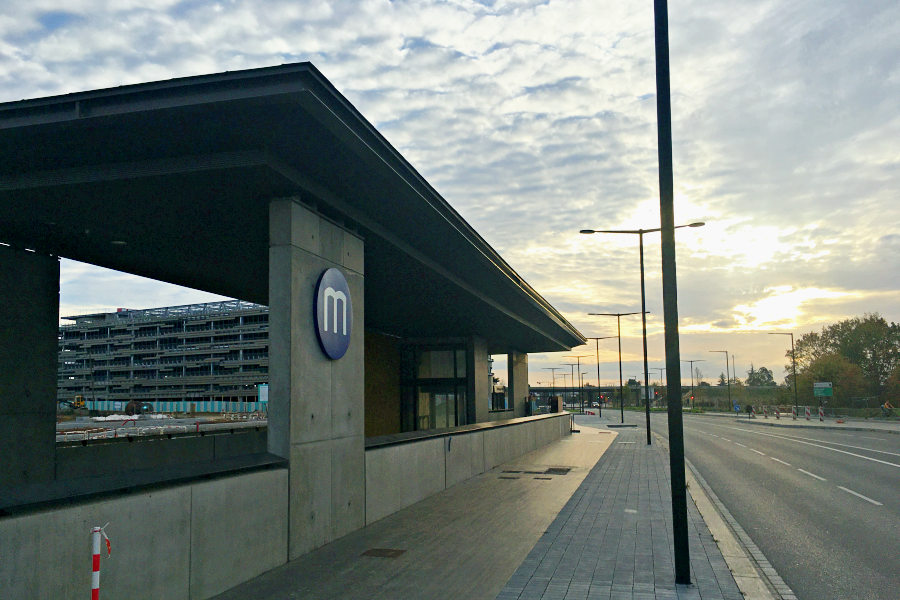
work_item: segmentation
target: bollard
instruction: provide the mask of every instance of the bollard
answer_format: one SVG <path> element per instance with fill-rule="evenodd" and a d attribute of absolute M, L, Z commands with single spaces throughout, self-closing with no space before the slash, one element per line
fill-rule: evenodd
<path fill-rule="evenodd" d="M 756 412 L 755 407 L 751 406 L 751 411 L 750 418 L 756 418 Z"/>
<path fill-rule="evenodd" d="M 765 420 L 766 419 L 768 419 L 768 406 L 763 406 L 763 411 Z"/>
<path fill-rule="evenodd" d="M 100 545 L 101 535 L 105 539 L 108 553 L 108 558 L 111 554 L 111 544 L 105 532 L 105 528 L 108 524 L 103 527 L 93 527 L 91 531 L 92 537 L 92 574 L 91 578 L 92 590 L 91 600 L 99 600 L 100 557 Z"/>
<path fill-rule="evenodd" d="M 793 407 L 792 408 L 792 419 L 795 420 L 797 419 L 797 407 L 795 406 Z"/>
<path fill-rule="evenodd" d="M 776 420 L 780 420 L 780 412 L 777 406 L 774 410 Z"/>
<path fill-rule="evenodd" d="M 810 419 L 810 407 L 808 406 L 806 407 L 805 408 L 805 412 L 806 420 L 809 421 Z"/>
<path fill-rule="evenodd" d="M 820 421 L 824 421 L 824 407 L 819 407 L 819 419 Z"/>

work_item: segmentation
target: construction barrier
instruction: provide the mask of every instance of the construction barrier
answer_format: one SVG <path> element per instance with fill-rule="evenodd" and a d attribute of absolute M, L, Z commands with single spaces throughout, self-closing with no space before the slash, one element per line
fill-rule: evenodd
<path fill-rule="evenodd" d="M 793 407 L 792 408 L 792 419 L 795 420 L 797 419 L 797 407 L 795 406 Z"/>
<path fill-rule="evenodd" d="M 805 408 L 805 412 L 806 420 L 809 421 L 811 412 L 809 406 L 808 406 L 806 407 Z"/>
<path fill-rule="evenodd" d="M 756 411 L 755 407 L 751 406 L 751 411 L 750 418 L 756 418 Z"/>
<path fill-rule="evenodd" d="M 776 420 L 780 420 L 780 412 L 777 406 L 774 410 Z"/>
<path fill-rule="evenodd" d="M 819 419 L 820 421 L 824 421 L 824 417 L 825 415 L 824 411 L 824 407 L 819 407 Z"/>
<path fill-rule="evenodd" d="M 763 408 L 764 418 L 768 419 L 768 406 L 764 406 Z"/>

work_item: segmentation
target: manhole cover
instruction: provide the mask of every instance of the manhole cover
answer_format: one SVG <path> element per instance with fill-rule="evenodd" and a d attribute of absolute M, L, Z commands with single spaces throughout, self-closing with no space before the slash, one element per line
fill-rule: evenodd
<path fill-rule="evenodd" d="M 364 556 L 368 556 L 384 558 L 397 558 L 403 554 L 406 550 L 396 549 L 374 548 L 364 552 L 362 555 Z"/>

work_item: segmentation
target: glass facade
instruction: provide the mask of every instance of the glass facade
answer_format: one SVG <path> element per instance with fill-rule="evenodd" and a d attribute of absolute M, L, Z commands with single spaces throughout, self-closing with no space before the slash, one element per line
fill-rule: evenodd
<path fill-rule="evenodd" d="M 467 423 L 467 396 L 468 380 L 466 375 L 467 351 L 464 345 L 432 345 L 426 346 L 406 346 L 401 353 L 401 431 L 412 431 L 460 426 Z"/>

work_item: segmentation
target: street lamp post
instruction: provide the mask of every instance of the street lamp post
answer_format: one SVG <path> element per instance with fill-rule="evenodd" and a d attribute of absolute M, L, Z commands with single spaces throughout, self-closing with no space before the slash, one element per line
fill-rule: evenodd
<path fill-rule="evenodd" d="M 646 420 L 647 426 L 647 443 L 649 446 L 651 442 L 650 431 L 650 410 L 649 387 L 648 360 L 646 324 L 646 313 L 644 265 L 643 238 L 644 233 L 649 233 L 662 231 L 661 227 L 656 229 L 620 230 L 592 230 L 586 229 L 579 232 L 583 234 L 604 233 L 616 233 L 639 234 L 640 271 L 641 293 L 643 353 L 645 384 Z M 674 228 L 693 227 L 702 227 L 705 223 L 701 222 L 697 222 L 686 225 L 678 226 Z"/>
<path fill-rule="evenodd" d="M 698 362 L 705 362 L 705 360 L 696 360 L 698 359 L 692 360 L 682 359 L 681 362 L 690 362 L 691 376 L 691 409 L 694 410 L 694 388 L 693 367 L 693 363 Z"/>
<path fill-rule="evenodd" d="M 793 333 L 781 332 L 768 333 L 771 335 L 790 335 L 791 339 L 791 350 L 792 364 L 793 382 L 795 401 L 795 410 L 798 410 L 797 376 L 796 373 L 796 362 L 795 358 L 794 341 Z"/>
<path fill-rule="evenodd" d="M 600 337 L 586 338 L 595 340 L 596 344 L 597 373 L 598 389 L 598 417 L 602 416 L 602 402 L 600 399 L 600 394 L 599 390 L 601 386 L 600 375 L 599 345 L 599 340 L 607 339 L 611 339 L 618 336 L 609 336 L 605 337 Z"/>
<path fill-rule="evenodd" d="M 728 395 L 729 405 L 733 408 L 733 404 L 731 399 L 730 386 L 730 377 L 728 372 L 729 368 L 728 363 L 728 357 L 729 355 L 727 350 L 725 351 L 708 351 L 714 353 L 724 353 L 726 358 L 726 380 L 728 391 Z"/>
<path fill-rule="evenodd" d="M 580 374 L 580 358 L 586 355 L 570 355 L 566 356 L 563 356 L 563 358 L 577 358 L 577 365 L 579 373 Z M 579 395 L 581 403 L 582 412 L 584 412 L 584 404 L 583 385 Z M 564 365 L 569 366 L 574 368 L 576 365 L 572 365 L 571 363 L 567 363 Z M 574 371 L 573 369 L 573 388 L 574 386 Z M 580 382 L 580 375 L 579 379 Z"/>
<path fill-rule="evenodd" d="M 587 313 L 591 316 L 616 316 L 617 320 L 617 324 L 619 361 L 620 389 L 619 388 L 620 403 L 621 423 L 624 424 L 624 408 L 623 385 L 621 350 L 621 338 L 620 317 L 629 315 L 640 314 L 637 312 L 632 312 L 628 313 Z M 649 420 L 649 411 L 647 417 L 648 443 L 649 445 L 649 429 L 650 425 Z"/>

